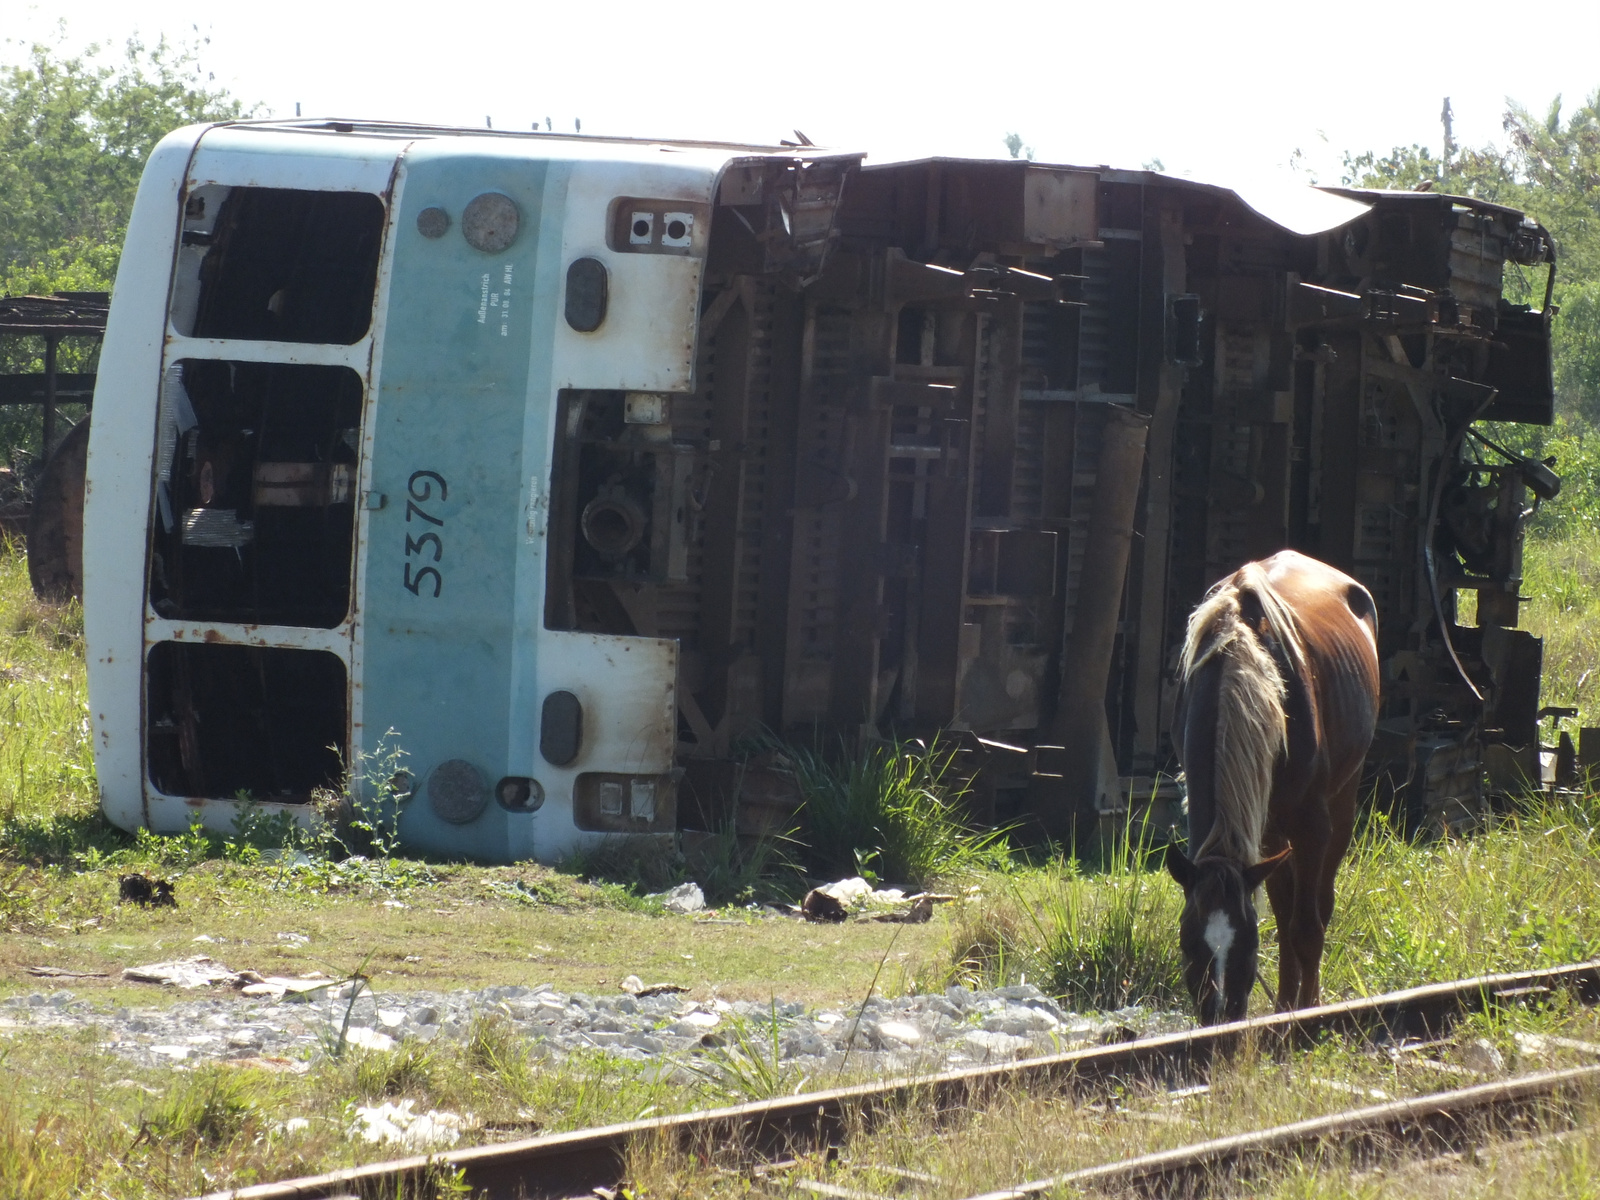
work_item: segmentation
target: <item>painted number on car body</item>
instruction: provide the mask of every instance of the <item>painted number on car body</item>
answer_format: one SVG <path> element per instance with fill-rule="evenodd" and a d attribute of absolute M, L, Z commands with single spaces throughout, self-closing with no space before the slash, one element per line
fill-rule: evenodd
<path fill-rule="evenodd" d="M 449 486 L 442 476 L 432 470 L 418 470 L 411 475 L 408 485 L 409 496 L 406 507 L 406 520 L 408 524 L 414 520 L 443 529 L 444 520 L 419 506 L 434 499 L 434 482 L 438 484 L 438 501 L 447 500 Z M 438 598 L 442 590 L 442 575 L 435 566 L 421 566 L 414 570 L 412 562 L 404 563 L 404 586 L 414 594 Z M 443 557 L 442 533 L 425 528 L 419 536 L 406 535 L 406 558 L 424 558 L 424 550 L 431 550 L 431 562 L 438 563 Z M 432 593 L 424 593 L 421 586 L 431 578 Z"/>

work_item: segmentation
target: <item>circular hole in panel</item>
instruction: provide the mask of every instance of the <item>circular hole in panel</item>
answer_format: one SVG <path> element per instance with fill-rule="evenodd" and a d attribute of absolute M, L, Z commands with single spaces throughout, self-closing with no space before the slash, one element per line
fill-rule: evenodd
<path fill-rule="evenodd" d="M 683 222 L 674 220 L 667 225 L 666 233 L 669 238 L 675 241 L 680 241 L 685 237 L 687 230 Z"/>
<path fill-rule="evenodd" d="M 543 787 L 538 781 L 529 777 L 507 776 L 498 782 L 495 789 L 496 800 L 502 808 L 509 812 L 520 813 L 530 813 L 536 811 L 542 806 L 545 796 Z"/>

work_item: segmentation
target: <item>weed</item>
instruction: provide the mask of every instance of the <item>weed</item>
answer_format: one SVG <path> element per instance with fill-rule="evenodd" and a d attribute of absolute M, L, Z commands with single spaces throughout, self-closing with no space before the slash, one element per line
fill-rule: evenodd
<path fill-rule="evenodd" d="M 270 1102 L 256 1073 L 207 1064 L 189 1074 L 176 1076 L 171 1087 L 165 1090 L 141 1122 L 140 1139 L 192 1149 L 198 1145 L 221 1146 L 242 1134 Z"/>
<path fill-rule="evenodd" d="M 1032 968 L 1037 979 L 1037 948 L 1032 919 L 1023 913 L 1015 882 L 1012 889 L 999 895 L 976 894 L 963 899 L 956 911 L 947 936 L 947 955 L 943 962 L 935 963 L 917 979 L 917 990 L 941 990 L 952 983 L 974 988 L 990 988 L 1015 983 Z"/>
<path fill-rule="evenodd" d="M 1071 1007 L 1112 1010 L 1134 1002 L 1170 1006 L 1186 1004 L 1176 932 L 1183 898 L 1159 868 L 1149 827 L 1133 824 L 1131 815 L 1127 826 L 1104 852 L 1104 870 L 1086 877 L 1067 863 L 1057 864 L 1055 886 L 1047 889 L 1038 907 L 1027 907 L 1042 954 L 1042 980 Z"/>
<path fill-rule="evenodd" d="M 1009 854 L 1004 831 L 977 832 L 967 824 L 961 802 L 964 792 L 952 770 L 956 752 L 934 743 L 868 745 L 852 757 L 841 748 L 834 757 L 799 748 L 789 750 L 804 799 L 802 811 L 806 865 L 818 877 L 835 878 L 850 874 L 918 886 L 1005 866 Z"/>
<path fill-rule="evenodd" d="M 768 1020 L 754 1022 L 742 1017 L 730 1017 L 719 1032 L 719 1043 L 688 1065 L 702 1080 L 706 1090 L 715 1101 L 731 1103 L 770 1099 L 803 1091 L 810 1078 L 795 1065 L 784 1061 L 782 1050 L 782 1027 L 775 998 L 770 1003 Z"/>
<path fill-rule="evenodd" d="M 370 977 L 365 973 L 376 950 L 369 952 L 361 963 L 339 987 L 349 989 L 344 998 L 345 1008 L 336 1033 L 331 1025 L 317 1028 L 317 1035 L 325 1053 L 336 1061 L 343 1057 L 348 1045 L 348 1035 L 357 1002 L 364 991 L 370 991 Z M 330 995 L 336 994 L 338 989 L 330 989 Z"/>
<path fill-rule="evenodd" d="M 616 885 L 630 898 L 633 906 L 643 910 L 654 910 L 655 906 L 642 899 L 645 893 L 662 891 L 685 881 L 685 863 L 672 838 L 654 835 L 608 839 L 579 849 L 563 862 L 561 870 L 591 881 L 603 881 Z"/>
<path fill-rule="evenodd" d="M 359 1095 L 365 1098 L 377 1098 L 422 1093 L 432 1089 L 440 1073 L 440 1067 L 435 1051 L 426 1043 L 408 1039 L 392 1051 L 378 1051 L 360 1056 L 355 1063 L 353 1084 Z"/>
<path fill-rule="evenodd" d="M 470 1068 L 492 1074 L 513 1091 L 524 1090 L 529 1071 L 526 1047 L 511 1022 L 498 1013 L 481 1013 L 474 1017 L 468 1029 L 463 1048 L 463 1055 Z"/>
<path fill-rule="evenodd" d="M 710 904 L 744 903 L 792 899 L 798 891 L 799 871 L 793 852 L 798 849 L 793 830 L 783 834 L 739 835 L 735 822 L 731 821 L 698 843 L 687 857 L 686 870 L 701 884 Z"/>

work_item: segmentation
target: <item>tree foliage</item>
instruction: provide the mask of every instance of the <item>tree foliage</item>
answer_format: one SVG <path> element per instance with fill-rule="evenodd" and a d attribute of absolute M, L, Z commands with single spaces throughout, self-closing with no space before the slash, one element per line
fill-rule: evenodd
<path fill-rule="evenodd" d="M 175 47 L 164 39 L 149 46 L 134 38 L 115 56 L 94 45 L 80 56 L 65 56 L 55 46 L 32 44 L 22 61 L 0 71 L 0 238 L 0 293 L 109 288 L 144 162 L 161 136 L 185 124 L 241 117 L 245 109 L 201 69 L 194 46 Z"/>
<path fill-rule="evenodd" d="M 146 160 L 161 136 L 182 125 L 241 117 L 245 109 L 200 68 L 195 46 L 174 46 L 163 39 L 150 46 L 134 38 L 114 54 L 94 45 L 78 56 L 65 55 L 58 46 L 32 44 L 14 64 L 0 68 L 0 295 L 109 290 L 114 280 L 132 204 Z M 0 459 L 30 473 L 42 451 L 38 410 L 8 406 L 0 410 Z M 32 372 L 42 370 L 43 338 L 0 339 L 0 372 Z M 61 343 L 59 365 L 63 371 L 94 370 L 98 346 L 88 339 L 68 338 Z M 63 429 L 82 416 L 82 406 L 66 404 L 61 411 Z"/>

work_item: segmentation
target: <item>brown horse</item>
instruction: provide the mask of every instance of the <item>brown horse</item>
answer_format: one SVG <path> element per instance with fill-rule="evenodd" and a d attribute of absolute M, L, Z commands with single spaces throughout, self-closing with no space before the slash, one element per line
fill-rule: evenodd
<path fill-rule="evenodd" d="M 1243 1018 L 1256 977 L 1258 938 L 1254 893 L 1264 880 L 1278 925 L 1281 959 L 1276 1005 L 1279 1010 L 1318 1004 L 1325 930 L 1333 911 L 1335 874 L 1351 840 L 1362 764 L 1374 732 L 1379 694 L 1375 607 L 1363 585 L 1327 565 L 1290 550 L 1244 566 L 1215 586 L 1188 620 L 1174 738 L 1187 780 L 1192 860 L 1170 845 L 1165 864 L 1186 894 L 1180 929 L 1186 983 L 1204 1024 Z"/>

